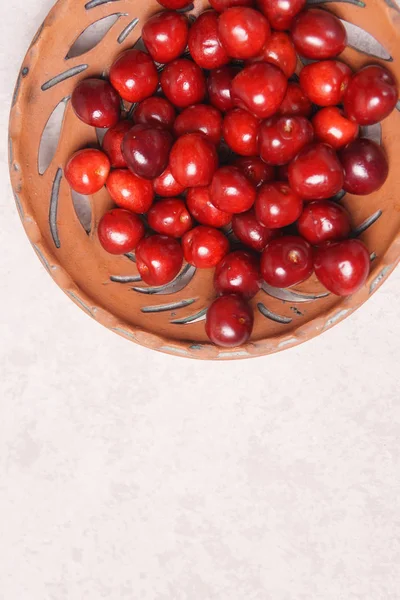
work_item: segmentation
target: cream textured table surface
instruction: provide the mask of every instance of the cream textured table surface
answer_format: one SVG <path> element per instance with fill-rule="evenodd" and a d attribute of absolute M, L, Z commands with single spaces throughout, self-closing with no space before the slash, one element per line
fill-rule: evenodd
<path fill-rule="evenodd" d="M 202 363 L 161 355 L 136 346 L 103 329 L 72 304 L 49 278 L 28 243 L 15 208 L 7 174 L 7 119 L 13 87 L 25 50 L 51 5 L 51 0 L 14 0 L 3 7 L 0 25 L 0 187 L 0 600 L 400 600 L 400 320 L 400 268 L 357 314 L 316 340 L 278 355 L 239 363 Z"/>

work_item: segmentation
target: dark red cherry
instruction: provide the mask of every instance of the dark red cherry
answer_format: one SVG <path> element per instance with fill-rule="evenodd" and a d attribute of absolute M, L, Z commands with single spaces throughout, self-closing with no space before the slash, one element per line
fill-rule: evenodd
<path fill-rule="evenodd" d="M 158 201 L 151 207 L 148 213 L 148 223 L 151 228 L 158 233 L 176 238 L 181 238 L 185 233 L 191 229 L 193 225 L 193 221 L 184 201 L 178 198 L 166 198 Z"/>
<path fill-rule="evenodd" d="M 235 293 L 248 300 L 252 299 L 260 291 L 262 282 L 260 270 L 260 257 L 250 252 L 240 250 L 227 254 L 217 266 L 214 278 L 214 286 L 218 295 L 222 295 Z"/>
<path fill-rule="evenodd" d="M 247 111 L 240 108 L 236 108 L 226 114 L 223 124 L 223 133 L 225 141 L 232 150 L 236 153 L 243 156 L 252 156 L 258 153 L 258 141 L 259 119 Z"/>
<path fill-rule="evenodd" d="M 217 170 L 212 180 L 210 193 L 212 203 L 218 208 L 223 211 L 236 214 L 248 211 L 254 204 L 256 197 L 256 188 L 251 182 L 237 167 L 230 166 L 226 166 Z"/>
<path fill-rule="evenodd" d="M 273 64 L 280 68 L 287 77 L 291 77 L 294 73 L 296 69 L 298 58 L 293 44 L 289 35 L 283 32 L 274 31 L 259 55 L 249 60 L 249 64 L 256 62 L 265 62 Z"/>
<path fill-rule="evenodd" d="M 343 188 L 344 180 L 344 175 L 343 168 L 333 148 L 326 144 L 318 143 L 304 147 L 289 166 L 289 181 L 291 188 L 301 196 L 305 200 L 313 200 L 326 199 L 332 197 L 336 194 Z"/>
<path fill-rule="evenodd" d="M 170 167 L 168 166 L 165 170 L 160 176 L 153 180 L 153 186 L 155 194 L 162 197 L 175 197 L 181 195 L 185 190 L 185 186 L 183 186 L 176 181 L 172 174 Z"/>
<path fill-rule="evenodd" d="M 288 172 L 289 168 L 289 164 L 285 164 L 278 167 L 277 166 L 276 175 L 276 179 L 279 181 L 289 182 L 289 176 Z"/>
<path fill-rule="evenodd" d="M 250 7 L 254 6 L 254 0 L 210 0 L 210 4 L 213 9 L 219 12 L 223 12 L 229 8 L 240 6 L 246 6 Z"/>
<path fill-rule="evenodd" d="M 188 45 L 190 53 L 193 59 L 201 68 L 210 70 L 226 65 L 229 61 L 229 57 L 221 43 L 218 31 L 218 22 L 219 14 L 214 11 L 206 11 L 199 16 L 192 26 L 190 30 Z"/>
<path fill-rule="evenodd" d="M 303 147 L 313 141 L 314 133 L 311 123 L 304 117 L 297 116 L 291 117 L 283 117 L 275 116 L 263 122 L 260 128 L 259 135 L 259 146 L 261 158 L 267 163 L 273 165 L 282 165 L 291 161 Z"/>
<path fill-rule="evenodd" d="M 216 170 L 218 165 L 218 158 L 215 146 L 202 135 L 202 134 L 186 134 L 179 138 L 175 143 L 172 149 L 170 157 L 170 165 L 172 173 L 177 182 L 186 188 L 193 187 L 203 187 L 209 185 Z"/>
<path fill-rule="evenodd" d="M 326 107 L 321 110 L 313 117 L 312 122 L 314 129 L 316 139 L 327 144 L 331 145 L 334 149 L 338 150 L 357 138 L 359 131 L 358 125 L 346 118 L 338 107 Z"/>
<path fill-rule="evenodd" d="M 185 234 L 182 240 L 182 244 L 185 260 L 197 268 L 202 269 L 206 269 L 215 267 L 229 251 L 229 243 L 227 238 L 220 230 L 210 227 L 202 226 L 198 226 Z"/>
<path fill-rule="evenodd" d="M 283 100 L 287 89 L 287 80 L 284 74 L 279 68 L 274 65 L 263 63 L 255 63 L 244 68 L 234 79 L 232 85 L 232 96 L 236 105 L 249 111 L 256 116 L 261 119 L 267 118 L 271 116 L 277 111 Z"/>
<path fill-rule="evenodd" d="M 204 74 L 200 67 L 195 63 L 186 59 L 178 59 L 168 64 L 163 71 L 161 77 L 161 85 L 163 92 L 170 102 L 179 108 L 185 108 L 193 104 L 197 104 L 202 102 L 206 94 L 206 82 Z"/>
<path fill-rule="evenodd" d="M 127 210 L 121 209 L 113 209 L 105 214 L 100 221 L 98 227 L 98 235 L 101 246 L 110 254 L 119 255 L 125 254 L 133 251 L 144 236 L 145 232 L 145 228 L 141 218 Z"/>
<path fill-rule="evenodd" d="M 346 209 L 337 203 L 329 201 L 319 201 L 309 203 L 305 206 L 304 210 L 298 221 L 297 225 L 299 234 L 311 244 L 316 245 L 329 241 L 336 241 L 344 239 L 349 236 L 351 229 L 351 220 L 350 215 Z"/>
<path fill-rule="evenodd" d="M 201 224 L 217 228 L 221 228 L 226 226 L 232 221 L 232 214 L 220 210 L 213 205 L 211 201 L 209 187 L 199 187 L 195 188 L 190 188 L 187 193 L 186 201 L 188 209 L 194 218 Z"/>
<path fill-rule="evenodd" d="M 157 1 L 162 7 L 173 10 L 177 10 L 182 9 L 187 7 L 190 3 L 188 0 L 157 0 Z"/>
<path fill-rule="evenodd" d="M 110 160 L 112 168 L 124 168 L 128 166 L 122 152 L 122 142 L 127 132 L 131 129 L 133 125 L 131 121 L 126 120 L 120 122 L 116 125 L 108 130 L 104 137 L 102 147 Z"/>
<path fill-rule="evenodd" d="M 332 293 L 339 296 L 347 296 L 355 293 L 364 286 L 370 271 L 370 255 L 366 246 L 360 240 L 353 239 L 335 243 L 329 242 L 320 246 L 315 250 L 314 265 L 316 275 L 321 283 Z"/>
<path fill-rule="evenodd" d="M 255 204 L 255 211 L 258 221 L 264 226 L 270 229 L 279 229 L 291 225 L 300 217 L 303 207 L 303 200 L 284 182 L 271 182 L 273 183 L 264 184 L 259 191 Z"/>
<path fill-rule="evenodd" d="M 143 125 L 136 125 L 128 132 L 124 138 L 122 146 L 123 153 L 129 168 L 132 172 L 140 177 L 147 179 L 153 179 L 162 174 L 168 165 L 169 155 L 173 141 L 172 135 L 166 130 L 153 128 Z"/>
<path fill-rule="evenodd" d="M 134 213 L 141 214 L 147 213 L 152 204 L 154 196 L 152 185 L 150 181 L 141 178 L 133 174 L 127 169 L 116 169 L 111 172 L 107 181 L 107 189 L 111 197 L 117 206 L 128 210 Z"/>
<path fill-rule="evenodd" d="M 266 283 L 274 287 L 281 288 L 287 288 L 298 284 L 309 278 L 313 272 L 313 253 L 310 244 L 305 240 L 300 237 L 294 236 L 285 236 L 272 240 L 266 247 L 261 258 L 261 272 Z"/>
<path fill-rule="evenodd" d="M 232 348 L 243 345 L 250 339 L 254 323 L 254 315 L 253 310 L 246 300 L 237 295 L 231 294 L 216 299 L 211 305 L 207 312 L 206 325 L 206 333 L 212 343 L 221 347 Z"/>
<path fill-rule="evenodd" d="M 173 238 L 161 235 L 153 235 L 142 240 L 136 248 L 136 258 L 138 271 L 145 283 L 152 286 L 160 286 L 165 285 L 174 280 L 181 270 L 183 262 L 183 252 L 180 243 Z"/>
<path fill-rule="evenodd" d="M 240 70 L 234 66 L 226 66 L 211 71 L 208 78 L 208 94 L 210 103 L 223 113 L 234 108 L 234 103 L 231 95 L 232 83 L 234 78 Z"/>
<path fill-rule="evenodd" d="M 149 53 L 154 61 L 165 64 L 179 57 L 184 51 L 187 45 L 189 30 L 188 18 L 183 14 L 173 11 L 164 11 L 149 18 L 145 23 L 142 30 L 142 39 Z"/>
<path fill-rule="evenodd" d="M 309 64 L 303 68 L 300 74 L 300 84 L 304 92 L 313 103 L 322 106 L 333 106 L 341 103 L 350 82 L 352 75 L 351 69 L 345 64 L 339 61 L 333 60 L 328 60 Z"/>
<path fill-rule="evenodd" d="M 330 12 L 317 8 L 310 8 L 300 13 L 294 20 L 291 31 L 294 44 L 297 51 L 300 55 L 308 59 L 319 60 L 333 58 L 342 52 L 345 48 L 347 44 L 347 35 L 346 30 L 340 19 Z"/>
<path fill-rule="evenodd" d="M 240 242 L 252 249 L 258 252 L 263 251 L 266 246 L 276 235 L 276 231 L 270 230 L 261 225 L 257 219 L 253 209 L 245 213 L 233 215 L 232 224 L 233 232 Z"/>
<path fill-rule="evenodd" d="M 74 111 L 80 120 L 89 125 L 100 128 L 107 128 L 112 127 L 118 123 L 120 117 L 121 107 L 120 99 L 117 93 L 109 83 L 101 79 L 87 79 L 80 82 L 75 88 L 72 94 L 71 103 Z"/>
<path fill-rule="evenodd" d="M 118 57 L 111 67 L 109 75 L 111 83 L 123 99 L 129 102 L 139 102 L 150 96 L 156 91 L 159 81 L 158 73 L 155 64 L 148 54 L 139 50 L 132 49 L 126 51 Z"/>
<path fill-rule="evenodd" d="M 85 195 L 90 195 L 98 192 L 105 184 L 109 175 L 110 169 L 110 162 L 107 156 L 99 150 L 88 148 L 76 152 L 69 160 L 65 168 L 65 176 L 71 188 L 76 192 Z"/>
<path fill-rule="evenodd" d="M 339 157 L 344 169 L 345 176 L 343 188 L 349 193 L 359 195 L 367 195 L 376 191 L 382 187 L 388 177 L 389 167 L 385 152 L 378 144 L 368 139 L 361 138 L 353 141 L 340 151 Z"/>
<path fill-rule="evenodd" d="M 299 116 L 310 117 L 312 110 L 312 105 L 310 101 L 304 93 L 299 84 L 293 82 L 289 82 L 285 96 L 277 112 L 278 115 L 285 116 Z"/>
<path fill-rule="evenodd" d="M 256 187 L 260 187 L 264 183 L 266 183 L 274 179 L 275 175 L 275 168 L 266 164 L 262 159 L 257 156 L 251 157 L 240 157 L 234 161 L 233 165 L 239 168 Z"/>
<path fill-rule="evenodd" d="M 161 127 L 166 129 L 171 130 L 174 124 L 176 117 L 176 111 L 172 104 L 164 98 L 156 96 L 153 96 L 142 101 L 137 107 L 133 115 L 134 124 L 139 124 L 157 128 Z"/>
<path fill-rule="evenodd" d="M 292 24 L 294 17 L 301 11 L 302 11 L 306 3 L 306 0 L 257 0 L 257 4 L 259 9 L 268 19 L 272 28 L 279 31 L 289 30 Z"/>
<path fill-rule="evenodd" d="M 268 22 L 262 14 L 251 8 L 243 6 L 239 6 L 230 8 L 224 11 L 219 18 L 218 29 L 219 37 L 224 48 L 230 57 L 238 59 L 247 59 L 258 55 L 261 51 L 271 34 L 271 30 Z"/>
<path fill-rule="evenodd" d="M 188 107 L 176 119 L 174 127 L 174 134 L 178 137 L 188 133 L 203 133 L 207 139 L 215 144 L 220 144 L 222 133 L 222 115 L 215 107 L 203 104 L 199 104 Z"/>

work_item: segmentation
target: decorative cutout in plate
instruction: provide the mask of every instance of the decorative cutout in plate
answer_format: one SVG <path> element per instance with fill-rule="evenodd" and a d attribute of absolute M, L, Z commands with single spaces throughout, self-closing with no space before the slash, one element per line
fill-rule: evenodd
<path fill-rule="evenodd" d="M 69 97 L 66 97 L 57 105 L 50 117 L 43 131 L 39 147 L 38 160 L 38 172 L 42 175 L 46 172 L 53 159 L 58 147 L 59 139 L 62 127 L 64 116 L 69 99 Z"/>
<path fill-rule="evenodd" d="M 116 13 L 98 20 L 93 23 L 82 32 L 71 47 L 66 57 L 67 60 L 81 56 L 96 47 L 102 40 L 123 14 L 121 13 Z"/>

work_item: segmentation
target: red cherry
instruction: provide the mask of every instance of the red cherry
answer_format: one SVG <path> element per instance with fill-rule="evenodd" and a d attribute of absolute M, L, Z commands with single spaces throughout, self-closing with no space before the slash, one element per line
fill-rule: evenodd
<path fill-rule="evenodd" d="M 263 122 L 260 128 L 259 135 L 259 145 L 261 158 L 267 163 L 273 165 L 283 165 L 291 161 L 303 147 L 313 141 L 314 133 L 311 123 L 304 117 L 297 116 L 291 117 L 283 117 L 275 116 Z"/>
<path fill-rule="evenodd" d="M 211 226 L 217 228 L 221 228 L 226 226 L 232 221 L 232 214 L 220 210 L 213 205 L 211 201 L 209 187 L 198 187 L 189 189 L 186 197 L 187 207 L 194 218 L 203 225 Z"/>
<path fill-rule="evenodd" d="M 198 226 L 185 234 L 182 240 L 182 244 L 185 260 L 197 268 L 202 269 L 206 269 L 215 267 L 229 251 L 229 243 L 227 238 L 220 230 L 210 227 L 202 226 Z"/>
<path fill-rule="evenodd" d="M 190 30 L 188 45 L 193 60 L 203 69 L 214 69 L 226 65 L 229 61 L 229 57 L 221 43 L 218 31 L 218 20 L 219 16 L 217 12 L 213 11 L 206 11 L 200 15 L 192 26 Z"/>
<path fill-rule="evenodd" d="M 181 136 L 188 133 L 202 133 L 210 141 L 215 144 L 220 144 L 222 133 L 222 115 L 215 107 L 203 104 L 199 104 L 188 107 L 180 114 L 175 121 L 174 132 L 177 137 Z"/>
<path fill-rule="evenodd" d="M 266 62 L 275 65 L 281 69 L 287 77 L 291 77 L 295 72 L 297 64 L 297 55 L 293 44 L 288 34 L 278 31 L 274 31 L 259 55 L 249 60 L 249 64 L 256 62 Z"/>
<path fill-rule="evenodd" d="M 229 147 L 236 153 L 243 156 L 252 156 L 258 153 L 258 140 L 259 120 L 248 112 L 240 108 L 236 108 L 226 114 L 223 124 L 223 132 L 224 138 Z"/>
<path fill-rule="evenodd" d="M 235 251 L 225 256 L 217 266 L 214 279 L 214 286 L 218 295 L 222 295 L 236 293 L 248 300 L 252 299 L 260 291 L 262 282 L 260 270 L 260 261 L 258 256 L 246 251 Z"/>
<path fill-rule="evenodd" d="M 244 299 L 237 295 L 231 295 L 223 296 L 215 300 L 208 309 L 206 321 L 206 333 L 212 343 L 218 346 L 229 348 L 233 348 L 244 344 L 250 339 L 254 323 L 254 314 L 252 308 Z"/>
<path fill-rule="evenodd" d="M 303 201 L 285 182 L 274 182 L 263 185 L 259 192 L 255 204 L 255 209 L 256 217 L 262 225 L 270 229 L 279 229 L 290 225 L 296 221 L 301 215 L 303 207 Z"/>
<path fill-rule="evenodd" d="M 183 262 L 183 254 L 182 249 L 178 241 L 170 237 L 159 235 L 153 235 L 142 240 L 136 248 L 136 258 L 138 271 L 145 283 L 152 286 L 160 286 L 165 285 L 174 280 L 181 270 Z"/>
<path fill-rule="evenodd" d="M 238 67 L 230 66 L 226 66 L 211 71 L 208 80 L 208 92 L 210 103 L 220 111 L 225 112 L 234 108 L 234 104 L 231 93 L 233 79 L 239 71 Z"/>
<path fill-rule="evenodd" d="M 122 143 L 126 133 L 133 127 L 132 122 L 127 120 L 120 122 L 116 125 L 108 130 L 104 137 L 102 146 L 103 150 L 107 155 L 113 168 L 124 168 L 128 166 L 122 152 Z"/>
<path fill-rule="evenodd" d="M 204 73 L 197 64 L 185 59 L 177 59 L 166 66 L 161 75 L 161 84 L 163 92 L 168 99 L 176 106 L 180 108 L 185 108 L 193 104 L 201 103 L 206 95 L 206 83 Z"/>
<path fill-rule="evenodd" d="M 276 235 L 276 231 L 270 230 L 261 225 L 257 219 L 253 209 L 245 213 L 233 215 L 232 222 L 233 233 L 243 244 L 259 252 L 263 251 L 266 246 Z"/>
<path fill-rule="evenodd" d="M 327 60 L 310 64 L 304 67 L 300 74 L 300 84 L 304 92 L 312 102 L 320 106 L 332 106 L 341 103 L 351 79 L 352 73 L 351 69 L 345 64 L 341 62 L 333 60 Z"/>
<path fill-rule="evenodd" d="M 148 211 L 152 204 L 154 196 L 151 182 L 135 175 L 127 169 L 118 169 L 111 172 L 107 181 L 107 189 L 114 202 L 120 207 L 138 214 L 143 214 Z"/>
<path fill-rule="evenodd" d="M 345 48 L 347 44 L 347 35 L 345 27 L 339 19 L 333 14 L 327 11 L 316 8 L 310 8 L 300 13 L 295 19 L 292 28 L 292 38 L 297 51 L 302 56 L 306 58 L 318 60 L 333 58 L 342 52 Z"/>
<path fill-rule="evenodd" d="M 357 124 L 352 122 L 343 115 L 343 111 L 336 107 L 326 107 L 319 111 L 312 120 L 316 138 L 320 141 L 328 144 L 337 150 L 341 148 L 357 138 L 359 132 L 359 128 Z"/>
<path fill-rule="evenodd" d="M 137 107 L 133 115 L 133 119 L 135 124 L 147 125 L 156 128 L 160 127 L 171 130 L 174 124 L 176 117 L 176 111 L 172 104 L 167 100 L 161 97 L 153 96 L 142 101 Z"/>
<path fill-rule="evenodd" d="M 360 138 L 352 142 L 340 151 L 339 157 L 344 168 L 345 178 L 343 187 L 348 193 L 359 195 L 368 195 L 380 189 L 387 179 L 389 171 L 389 165 L 385 153 L 381 147 L 371 140 Z"/>
<path fill-rule="evenodd" d="M 142 30 L 142 39 L 149 53 L 154 61 L 165 64 L 179 57 L 184 51 L 187 45 L 189 30 L 188 20 L 186 16 L 177 12 L 164 11 L 151 17 L 145 23 Z"/>
<path fill-rule="evenodd" d="M 163 7 L 172 10 L 177 10 L 182 9 L 187 7 L 190 3 L 188 0 L 157 0 L 158 3 Z"/>
<path fill-rule="evenodd" d="M 177 182 L 178 182 L 186 188 L 191 187 L 201 187 L 209 185 L 216 170 L 218 165 L 218 157 L 214 145 L 210 142 L 201 134 L 186 134 L 178 139 L 173 146 L 170 157 L 170 165 L 172 173 Z"/>
<path fill-rule="evenodd" d="M 289 180 L 291 188 L 301 196 L 305 200 L 311 200 L 326 199 L 332 197 L 336 194 L 343 188 L 344 180 L 343 168 L 334 150 L 326 144 L 316 143 L 303 148 L 289 166 Z"/>
<path fill-rule="evenodd" d="M 298 83 L 289 82 L 285 96 L 277 112 L 278 115 L 285 116 L 299 116 L 310 117 L 312 110 L 312 105 L 310 101 L 304 93 Z"/>
<path fill-rule="evenodd" d="M 145 228 L 141 218 L 127 210 L 119 209 L 113 209 L 105 214 L 100 221 L 98 227 L 98 235 L 100 243 L 106 252 L 116 255 L 122 255 L 133 251 L 144 236 L 145 232 Z"/>
<path fill-rule="evenodd" d="M 298 221 L 298 230 L 300 235 L 313 245 L 317 245 L 329 241 L 337 241 L 348 237 L 351 231 L 351 220 L 348 211 L 343 207 L 335 202 L 325 201 L 317 201 L 308 203 Z"/>
<path fill-rule="evenodd" d="M 212 203 L 218 208 L 223 211 L 235 214 L 248 211 L 254 204 L 256 197 L 256 188 L 251 182 L 237 167 L 230 166 L 226 166 L 217 170 L 212 180 L 210 193 Z"/>
<path fill-rule="evenodd" d="M 125 135 L 122 146 L 123 153 L 129 168 L 132 172 L 140 177 L 147 179 L 152 179 L 162 174 L 168 165 L 169 155 L 173 140 L 172 135 L 166 130 L 152 128 L 144 125 L 136 125 Z"/>
<path fill-rule="evenodd" d="M 132 49 L 126 51 L 117 58 L 110 70 L 110 79 L 111 83 L 123 99 L 129 102 L 139 102 L 150 96 L 156 91 L 159 81 L 157 69 L 152 59 L 145 53 L 139 50 Z"/>
<path fill-rule="evenodd" d="M 88 79 L 80 82 L 75 88 L 72 94 L 71 103 L 74 111 L 80 120 L 89 125 L 100 128 L 107 128 L 112 127 L 118 123 L 120 117 L 121 107 L 120 99 L 117 93 L 108 82 L 100 79 Z"/>
<path fill-rule="evenodd" d="M 65 176 L 71 188 L 76 192 L 80 194 L 87 195 L 93 194 L 99 191 L 105 184 L 109 174 L 111 165 L 107 155 L 100 151 L 95 149 L 85 149 L 77 152 L 70 158 L 65 168 Z"/>
<path fill-rule="evenodd" d="M 156 195 L 163 197 L 175 197 L 181 195 L 185 191 L 185 187 L 178 183 L 173 176 L 169 165 L 165 170 L 160 176 L 153 180 L 153 188 Z"/>
<path fill-rule="evenodd" d="M 247 59 L 258 55 L 261 51 L 268 39 L 271 33 L 269 24 L 265 17 L 255 10 L 248 7 L 239 6 L 230 8 L 224 11 L 219 18 L 218 29 L 220 40 L 228 55 L 233 58 L 242 59 Z"/>
<path fill-rule="evenodd" d="M 316 275 L 321 283 L 332 293 L 339 296 L 347 296 L 355 293 L 364 286 L 370 271 L 370 256 L 367 247 L 359 240 L 353 239 L 335 243 L 326 243 L 316 249 L 314 259 L 314 266 Z"/>
<path fill-rule="evenodd" d="M 312 249 L 309 243 L 300 237 L 292 236 L 285 236 L 273 240 L 268 244 L 263 253 L 261 259 L 261 272 L 266 283 L 274 287 L 283 288 L 291 287 L 304 281 L 312 275 L 313 271 L 313 256 Z"/>
<path fill-rule="evenodd" d="M 283 100 L 287 89 L 287 79 L 281 70 L 274 65 L 263 63 L 256 63 L 246 67 L 234 78 L 232 85 L 232 93 L 235 104 L 240 107 L 248 110 L 257 117 L 261 119 L 267 118 L 271 116 L 277 111 Z"/>
<path fill-rule="evenodd" d="M 185 233 L 191 229 L 193 225 L 193 221 L 189 213 L 183 200 L 176 198 L 163 199 L 153 204 L 148 213 L 148 223 L 151 228 L 158 233 L 176 238 L 182 237 Z"/>
<path fill-rule="evenodd" d="M 300 11 L 302 11 L 306 3 L 306 0 L 257 0 L 257 4 L 260 10 L 268 19 L 272 28 L 279 31 L 282 31 L 290 29 L 294 18 Z"/>
<path fill-rule="evenodd" d="M 254 6 L 254 0 L 209 0 L 211 7 L 215 10 L 219 12 L 223 12 L 229 8 L 240 6 L 246 6 L 250 7 Z"/>
<path fill-rule="evenodd" d="M 371 125 L 381 121 L 389 115 L 395 107 L 398 100 L 399 91 L 395 80 L 393 76 L 388 70 L 381 66 L 375 65 L 370 65 L 362 69 L 354 75 L 348 87 L 344 100 L 345 114 L 352 120 L 363 126 Z"/>
<path fill-rule="evenodd" d="M 243 174 L 245 174 L 256 187 L 260 187 L 264 183 L 273 180 L 275 176 L 275 170 L 273 166 L 268 165 L 260 158 L 256 156 L 251 157 L 241 157 L 235 160 L 233 164 L 240 169 Z"/>

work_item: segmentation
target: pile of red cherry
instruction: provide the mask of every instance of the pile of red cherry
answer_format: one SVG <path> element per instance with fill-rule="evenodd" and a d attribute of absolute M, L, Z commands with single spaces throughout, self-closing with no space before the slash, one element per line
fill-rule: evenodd
<path fill-rule="evenodd" d="M 359 127 L 374 124 L 389 116 L 399 98 L 394 76 L 381 66 L 367 66 L 354 74 L 348 66 L 334 58 L 346 48 L 347 36 L 342 22 L 330 12 L 318 8 L 305 9 L 305 0 L 210 0 L 211 7 L 191 25 L 184 13 L 175 11 L 188 5 L 188 0 L 158 0 L 168 10 L 152 16 L 143 27 L 142 38 L 148 53 L 133 48 L 120 55 L 110 69 L 109 80 L 91 79 L 81 81 L 72 94 L 72 108 L 83 122 L 99 128 L 108 128 L 101 150 L 88 148 L 75 153 L 64 170 L 70 186 L 80 194 L 95 194 L 105 185 L 117 208 L 105 214 L 98 226 L 98 236 L 104 250 L 115 255 L 135 251 L 139 273 L 146 284 L 160 286 L 170 282 L 179 274 L 184 260 L 200 269 L 215 268 L 215 288 L 218 296 L 207 312 L 206 331 L 211 341 L 220 346 L 235 346 L 245 343 L 251 335 L 254 318 L 249 300 L 259 292 L 263 280 L 273 287 L 292 287 L 314 274 L 331 293 L 343 296 L 355 293 L 367 281 L 371 256 L 362 241 L 351 238 L 351 215 L 332 198 L 342 190 L 363 196 L 379 189 L 388 177 L 388 163 L 383 149 L 371 140 L 359 138 Z M 230 252 L 230 242 L 222 229 L 229 225 L 244 248 Z M 121 120 L 121 99 L 135 105 L 131 119 Z M 298 82 L 293 79 L 298 66 L 298 55 L 312 61 L 301 69 Z"/>

